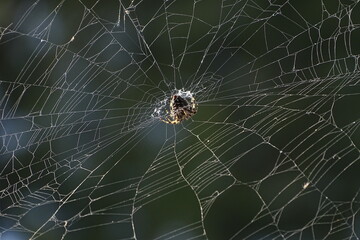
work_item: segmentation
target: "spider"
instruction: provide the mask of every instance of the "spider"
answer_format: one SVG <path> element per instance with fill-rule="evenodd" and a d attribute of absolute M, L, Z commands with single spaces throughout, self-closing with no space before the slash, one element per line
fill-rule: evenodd
<path fill-rule="evenodd" d="M 175 94 L 171 96 L 171 97 L 169 105 L 170 111 L 166 110 L 167 116 L 163 118 L 160 118 L 160 120 L 166 123 L 171 124 L 178 124 L 184 120 L 186 120 L 193 116 L 197 111 L 197 106 L 194 97 L 191 96 L 193 95 L 183 97 L 179 94 Z"/>

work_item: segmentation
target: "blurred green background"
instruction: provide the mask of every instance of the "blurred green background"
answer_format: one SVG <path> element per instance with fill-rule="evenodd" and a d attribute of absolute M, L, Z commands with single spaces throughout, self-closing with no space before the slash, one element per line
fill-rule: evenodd
<path fill-rule="evenodd" d="M 231 1 L 190 1 L 186 0 L 146 1 L 24 1 L 2 0 L 0 4 L 0 130 L 2 141 L 0 152 L 1 191 L 0 238 L 5 240 L 24 239 L 290 239 L 357 239 L 360 233 L 359 206 L 359 116 L 359 77 L 360 3 L 351 0 L 301 1 Z M 198 103 L 198 113 L 191 119 L 178 125 L 167 125 L 152 116 L 154 109 L 177 89 L 192 91 Z"/>

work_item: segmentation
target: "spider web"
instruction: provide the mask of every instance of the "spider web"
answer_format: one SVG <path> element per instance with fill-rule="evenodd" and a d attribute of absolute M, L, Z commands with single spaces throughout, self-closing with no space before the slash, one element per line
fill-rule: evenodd
<path fill-rule="evenodd" d="M 359 77 L 360 3 L 352 0 L 254 0 L 194 1 L 184 0 L 150 1 L 81 0 L 27 1 L 2 0 L 0 4 L 0 131 L 1 135 L 0 162 L 0 239 L 42 239 L 359 239 L 360 231 L 359 195 L 360 99 Z M 178 125 L 165 124 L 153 116 L 154 110 L 179 89 L 192 92 L 198 104 L 198 114 Z"/>

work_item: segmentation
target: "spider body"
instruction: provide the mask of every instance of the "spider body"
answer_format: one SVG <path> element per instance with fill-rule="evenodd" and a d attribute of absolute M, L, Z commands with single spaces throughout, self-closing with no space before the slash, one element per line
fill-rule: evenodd
<path fill-rule="evenodd" d="M 193 116 L 197 111 L 197 107 L 196 102 L 194 98 L 192 95 L 188 96 L 181 96 L 181 94 L 174 94 L 173 96 L 172 94 L 169 104 L 169 110 L 165 111 L 167 112 L 167 116 L 163 118 L 159 118 L 164 122 L 170 124 L 178 124 L 184 120 L 186 120 Z"/>

